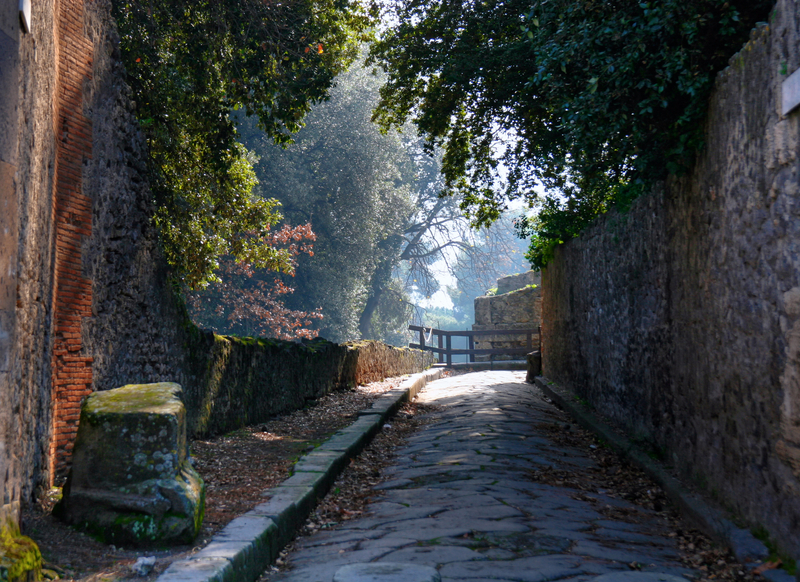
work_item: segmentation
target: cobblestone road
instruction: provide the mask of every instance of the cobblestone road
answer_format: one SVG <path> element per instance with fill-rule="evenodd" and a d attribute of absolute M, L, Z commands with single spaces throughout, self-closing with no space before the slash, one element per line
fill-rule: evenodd
<path fill-rule="evenodd" d="M 434 568 L 443 581 L 541 582 L 547 580 L 583 581 L 609 574 L 603 580 L 675 580 L 669 576 L 697 576 L 679 565 L 676 543 L 668 535 L 668 522 L 657 514 L 602 492 L 592 494 L 590 500 L 574 489 L 551 486 L 530 480 L 530 470 L 539 467 L 585 469 L 595 462 L 582 450 L 556 445 L 536 425 L 565 421 L 563 415 L 545 400 L 536 388 L 524 382 L 524 372 L 476 372 L 430 383 L 418 399 L 441 406 L 437 419 L 412 437 L 389 472 L 389 481 L 382 484 L 383 496 L 371 504 L 369 515 L 300 540 L 290 559 L 294 569 L 269 579 L 296 582 L 332 582 L 337 572 L 343 581 L 343 566 L 372 562 L 410 564 Z M 631 563 L 642 568 L 634 573 Z"/>

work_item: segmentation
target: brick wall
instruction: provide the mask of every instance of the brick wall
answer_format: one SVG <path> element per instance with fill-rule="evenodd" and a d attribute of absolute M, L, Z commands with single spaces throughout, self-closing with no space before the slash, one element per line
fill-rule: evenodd
<path fill-rule="evenodd" d="M 57 478 L 63 476 L 77 431 L 81 400 L 92 391 L 92 358 L 84 354 L 82 336 L 83 320 L 92 315 L 92 283 L 83 273 L 82 247 L 84 239 L 91 236 L 92 225 L 91 202 L 82 189 L 82 170 L 85 160 L 92 156 L 92 125 L 83 113 L 84 102 L 83 93 L 84 84 L 91 76 L 94 46 L 84 33 L 84 0 L 58 0 L 57 5 L 57 83 L 55 127 L 56 145 L 54 208 L 56 249 L 54 271 L 55 290 L 53 301 L 54 339 L 52 369 L 53 393 L 53 424 L 50 455 L 51 475 Z"/>

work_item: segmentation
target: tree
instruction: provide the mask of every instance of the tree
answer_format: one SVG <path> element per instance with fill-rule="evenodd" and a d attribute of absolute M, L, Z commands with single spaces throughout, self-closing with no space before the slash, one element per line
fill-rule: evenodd
<path fill-rule="evenodd" d="M 482 236 L 478 237 L 478 251 L 471 253 L 459 253 L 456 257 L 451 271 L 455 279 L 455 285 L 448 287 L 448 293 L 453 304 L 454 315 L 461 321 L 470 327 L 474 321 L 474 301 L 476 297 L 484 295 L 495 286 L 498 278 L 529 270 L 525 256 L 526 244 L 516 235 L 512 219 L 504 215 L 490 227 L 481 232 Z"/>
<path fill-rule="evenodd" d="M 490 224 L 514 198 L 524 198 L 532 207 L 536 201 L 535 186 L 542 185 L 550 191 L 538 220 L 526 224 L 536 246 L 530 258 L 541 267 L 553 245 L 575 234 L 586 222 L 616 203 L 623 206 L 668 172 L 684 172 L 702 144 L 702 121 L 714 76 L 741 45 L 755 21 L 766 16 L 773 0 L 721 0 L 628 2 L 591 0 L 488 0 L 484 2 L 400 0 L 388 6 L 392 25 L 373 46 L 370 58 L 388 72 L 375 119 L 387 128 L 413 121 L 429 148 L 442 147 L 446 192 L 463 194 L 463 207 L 476 225 Z"/>
<path fill-rule="evenodd" d="M 120 48 L 140 123 L 145 133 L 150 156 L 150 181 L 156 200 L 155 221 L 159 227 L 165 254 L 180 280 L 191 288 L 202 287 L 213 279 L 219 258 L 228 254 L 255 266 L 290 271 L 290 255 L 264 244 L 268 232 L 281 218 L 275 201 L 251 195 L 256 180 L 252 170 L 253 159 L 239 142 L 229 112 L 239 109 L 257 117 L 259 125 L 271 140 L 287 144 L 314 103 L 324 100 L 335 76 L 355 58 L 358 46 L 366 37 L 371 21 L 359 2 L 346 0 L 288 0 L 282 3 L 257 0 L 114 0 L 114 11 L 120 34 Z"/>
<path fill-rule="evenodd" d="M 434 264 L 453 261 L 457 251 L 467 256 L 481 252 L 485 243 L 476 244 L 476 237 L 459 207 L 458 198 L 441 197 L 440 157 L 426 154 L 418 137 L 394 131 L 382 133 L 370 120 L 382 80 L 381 74 L 356 66 L 340 76 L 328 102 L 319 105 L 308 115 L 306 127 L 297 134 L 294 144 L 285 149 L 277 148 L 251 123 L 243 120 L 241 130 L 247 145 L 261 156 L 256 168 L 261 196 L 278 199 L 291 222 L 310 222 L 317 236 L 314 257 L 301 257 L 296 277 L 290 283 L 297 291 L 285 300 L 293 309 L 309 311 L 320 307 L 326 318 L 319 322 L 321 335 L 339 341 L 360 338 L 373 338 L 402 343 L 412 308 L 411 296 L 432 295 L 440 285 Z"/>
<path fill-rule="evenodd" d="M 310 222 L 317 236 L 314 257 L 302 257 L 293 284 L 297 291 L 286 303 L 294 308 L 307 311 L 321 307 L 326 319 L 319 322 L 320 332 L 328 338 L 340 341 L 357 338 L 360 316 L 368 300 L 371 283 L 391 281 L 392 267 L 384 258 L 398 254 L 402 227 L 413 210 L 410 193 L 414 178 L 414 168 L 398 133 L 381 134 L 370 122 L 371 109 L 377 95 L 378 80 L 368 69 L 354 68 L 338 78 L 330 100 L 315 107 L 307 119 L 307 126 L 297 134 L 294 144 L 285 150 L 274 146 L 271 139 L 246 120 L 242 120 L 241 131 L 247 142 L 261 157 L 256 169 L 260 183 L 258 191 L 262 197 L 280 199 L 287 217 L 294 222 Z"/>
<path fill-rule="evenodd" d="M 315 338 L 319 333 L 311 328 L 313 320 L 321 319 L 322 315 L 319 310 L 309 312 L 293 310 L 286 307 L 282 298 L 295 291 L 278 278 L 270 275 L 268 271 L 255 269 L 249 264 L 237 261 L 232 257 L 228 256 L 221 259 L 219 281 L 213 282 L 204 289 L 187 294 L 187 304 L 191 316 L 201 327 L 229 335 L 275 337 L 280 339 Z M 287 225 L 270 234 L 270 240 L 264 242 L 271 247 L 284 249 L 292 258 L 292 270 L 296 264 L 296 257 L 302 253 L 312 255 L 312 244 L 303 241 L 314 240 L 315 236 L 309 225 L 292 228 Z M 287 274 L 293 275 L 293 270 Z"/>

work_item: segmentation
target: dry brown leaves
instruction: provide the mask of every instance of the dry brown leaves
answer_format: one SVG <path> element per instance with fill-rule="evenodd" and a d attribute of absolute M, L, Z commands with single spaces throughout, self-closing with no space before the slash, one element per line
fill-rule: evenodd
<path fill-rule="evenodd" d="M 62 579 L 86 582 L 108 582 L 135 577 L 129 567 L 141 556 L 157 556 L 156 569 L 148 579 L 152 580 L 173 561 L 197 550 L 232 519 L 263 501 L 262 492 L 287 478 L 292 464 L 303 452 L 353 420 L 359 410 L 367 407 L 378 396 L 398 386 L 403 378 L 390 378 L 383 381 L 324 396 L 307 408 L 256 426 L 248 427 L 220 437 L 193 441 L 190 445 L 196 468 L 206 483 L 206 514 L 202 530 L 193 547 L 180 547 L 167 550 L 129 550 L 103 544 L 63 524 L 51 516 L 52 500 L 42 499 L 39 506 L 24 508 L 22 520 L 22 531 L 38 543 L 48 567 Z"/>
<path fill-rule="evenodd" d="M 612 450 L 599 442 L 593 434 L 573 425 L 565 415 L 562 422 L 536 424 L 536 428 L 547 434 L 553 441 L 560 445 L 585 450 L 595 461 L 596 467 L 577 470 L 556 470 L 548 468 L 533 470 L 530 474 L 533 480 L 553 485 L 568 487 L 578 491 L 573 498 L 589 502 L 598 502 L 591 494 L 601 493 L 627 501 L 657 514 L 666 521 L 670 530 L 668 536 L 677 539 L 682 564 L 701 572 L 700 581 L 725 581 L 750 582 L 765 580 L 739 563 L 728 550 L 715 544 L 706 536 L 685 523 L 675 508 L 670 505 L 663 490 L 640 470 L 630 465 Z M 607 505 L 596 509 L 609 519 L 636 522 L 646 519 L 648 514 L 630 509 Z M 631 564 L 631 568 L 638 568 L 639 564 Z"/>

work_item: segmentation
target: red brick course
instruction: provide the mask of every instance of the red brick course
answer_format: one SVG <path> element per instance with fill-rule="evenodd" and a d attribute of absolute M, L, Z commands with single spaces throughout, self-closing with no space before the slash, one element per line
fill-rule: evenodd
<path fill-rule="evenodd" d="M 52 363 L 52 386 L 53 420 L 50 459 L 51 479 L 58 480 L 66 475 L 77 430 L 81 402 L 92 390 L 92 358 L 82 354 L 82 320 L 92 314 L 92 282 L 82 274 L 82 246 L 84 238 L 90 236 L 92 227 L 91 200 L 82 192 L 82 164 L 92 154 L 92 125 L 83 113 L 83 85 L 92 76 L 93 46 L 83 30 L 84 0 L 56 0 L 58 80 L 55 121 L 57 141 L 55 190 L 53 194 L 53 210 L 55 218 L 56 257 L 54 271 L 55 290 L 53 303 L 54 325 L 54 355 Z"/>

